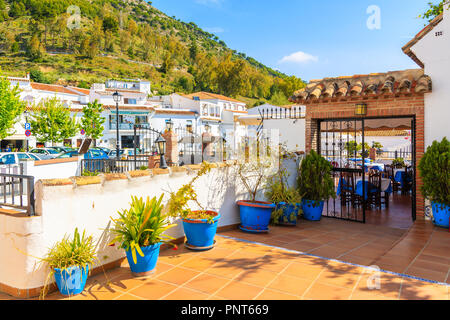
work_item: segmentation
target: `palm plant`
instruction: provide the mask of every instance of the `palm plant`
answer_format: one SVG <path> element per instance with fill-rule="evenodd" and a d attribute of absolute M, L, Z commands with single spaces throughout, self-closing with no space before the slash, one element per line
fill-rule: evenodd
<path fill-rule="evenodd" d="M 110 230 L 115 236 L 111 243 L 121 243 L 120 248 L 131 251 L 134 263 L 137 263 L 136 251 L 141 257 L 145 257 L 140 247 L 145 247 L 174 239 L 174 238 L 164 234 L 165 231 L 177 225 L 175 224 L 170 224 L 168 216 L 162 213 L 163 206 L 161 204 L 163 195 L 158 199 L 155 197 L 150 200 L 149 196 L 145 202 L 142 198 L 132 197 L 130 209 L 119 212 L 119 218 L 115 219 L 111 218 L 114 223 L 114 228 Z"/>

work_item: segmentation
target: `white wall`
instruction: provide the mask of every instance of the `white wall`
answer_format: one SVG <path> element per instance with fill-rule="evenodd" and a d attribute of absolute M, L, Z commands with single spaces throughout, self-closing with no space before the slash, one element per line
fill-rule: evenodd
<path fill-rule="evenodd" d="M 439 141 L 444 137 L 450 138 L 450 129 L 449 125 L 450 113 L 450 50 L 450 9 L 445 9 L 443 20 L 436 27 L 417 43 L 411 49 L 416 55 L 425 65 L 425 73 L 431 77 L 432 81 L 432 92 L 425 94 L 425 147 L 431 145 L 434 139 Z M 439 31 L 443 31 L 443 36 L 437 36 L 434 34 Z"/>
<path fill-rule="evenodd" d="M 280 143 L 285 143 L 288 150 L 291 151 L 305 151 L 305 119 L 267 119 L 269 120 L 264 120 L 263 129 L 272 130 L 279 130 L 279 139 Z"/>
<path fill-rule="evenodd" d="M 56 163 L 36 165 L 37 162 L 39 164 L 40 161 L 26 161 L 22 162 L 24 165 L 24 174 L 27 175 L 34 176 L 36 181 L 40 179 L 55 179 L 68 178 L 76 175 L 78 166 L 78 157 L 74 157 L 71 161 Z"/>
<path fill-rule="evenodd" d="M 124 256 L 124 250 L 108 246 L 110 238 L 104 230 L 110 226 L 110 217 L 117 217 L 117 211 L 128 208 L 132 195 L 143 197 L 150 196 L 160 196 L 164 191 L 165 195 L 164 202 L 168 199 L 167 191 L 175 191 L 183 184 L 187 183 L 193 176 L 182 172 L 174 173 L 170 178 L 167 174 L 153 177 L 143 177 L 126 180 L 105 181 L 104 184 L 96 184 L 81 186 L 75 188 L 71 185 L 53 186 L 45 186 L 38 182 L 36 188 L 36 207 L 37 217 L 27 218 L 22 218 L 0 215 L 0 283 L 16 288 L 25 289 L 36 288 L 43 285 L 48 271 L 47 266 L 39 264 L 38 257 L 44 257 L 48 249 L 67 234 L 72 234 L 76 226 L 94 236 L 98 242 L 100 264 L 106 264 Z M 206 208 L 218 211 L 222 215 L 218 226 L 225 226 L 239 223 L 239 215 L 236 200 L 246 199 L 246 194 L 233 175 L 231 167 L 214 169 L 207 175 L 200 178 L 196 184 L 200 202 L 204 204 Z M 172 229 L 167 233 L 176 238 L 183 237 L 182 224 Z"/>

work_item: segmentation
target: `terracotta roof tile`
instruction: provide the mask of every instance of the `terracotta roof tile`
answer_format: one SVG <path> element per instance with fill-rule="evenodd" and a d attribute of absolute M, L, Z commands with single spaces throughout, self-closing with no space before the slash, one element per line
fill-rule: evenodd
<path fill-rule="evenodd" d="M 222 95 L 213 93 L 205 92 L 198 92 L 194 93 L 185 95 L 182 96 L 192 99 L 194 98 L 192 97 L 199 97 L 200 100 L 206 100 L 217 99 L 234 102 L 239 103 L 245 103 L 243 102 L 238 100 Z"/>
<path fill-rule="evenodd" d="M 383 95 L 388 94 L 408 93 L 412 92 L 421 93 L 430 92 L 432 88 L 431 78 L 424 74 L 423 69 L 409 69 L 411 70 L 395 71 L 384 73 L 375 73 L 367 75 L 359 75 L 331 78 L 325 78 L 321 80 L 313 80 L 304 88 L 295 92 L 289 100 L 295 103 L 304 103 L 313 100 L 321 100 L 338 97 L 363 96 Z"/>
<path fill-rule="evenodd" d="M 53 92 L 64 93 L 68 94 L 77 95 L 78 94 L 71 90 L 66 87 L 59 85 L 44 84 L 35 82 L 32 82 L 31 85 L 32 88 L 36 90 L 39 90 Z"/>

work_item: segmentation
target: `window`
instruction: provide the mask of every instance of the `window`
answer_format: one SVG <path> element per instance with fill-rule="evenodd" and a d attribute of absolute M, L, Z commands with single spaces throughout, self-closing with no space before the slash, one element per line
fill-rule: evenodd
<path fill-rule="evenodd" d="M 29 158 L 31 157 L 26 154 L 22 153 L 18 153 L 17 156 L 19 160 L 27 159 L 31 159 Z"/>
<path fill-rule="evenodd" d="M 148 116 L 136 116 L 136 118 L 135 123 L 138 124 L 143 124 L 148 122 L 147 117 Z"/>
<path fill-rule="evenodd" d="M 136 99 L 124 98 L 124 104 L 137 104 L 137 100 Z"/>
<path fill-rule="evenodd" d="M 61 153 L 56 150 L 52 149 L 51 149 L 47 149 L 47 152 L 50 154 L 56 154 Z"/>
<path fill-rule="evenodd" d="M 9 154 L 2 156 L 0 159 L 0 163 L 3 164 L 15 164 L 15 158 L 14 154 Z"/>

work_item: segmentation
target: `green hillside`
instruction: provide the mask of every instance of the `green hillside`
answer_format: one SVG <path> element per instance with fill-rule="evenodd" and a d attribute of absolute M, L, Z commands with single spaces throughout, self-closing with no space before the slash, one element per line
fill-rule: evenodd
<path fill-rule="evenodd" d="M 159 94 L 178 92 L 210 91 L 234 97 L 240 96 L 248 98 L 256 104 L 268 101 L 277 104 L 285 104 L 290 95 L 304 84 L 301 79 L 287 76 L 264 65 L 254 59 L 227 47 L 225 43 L 216 36 L 203 30 L 192 22 L 186 23 L 166 15 L 143 0 L 0 0 L 0 66 L 4 75 L 22 76 L 30 71 L 33 79 L 38 82 L 68 84 L 89 88 L 92 82 L 101 82 L 107 79 L 141 78 L 150 80 L 154 91 Z"/>

